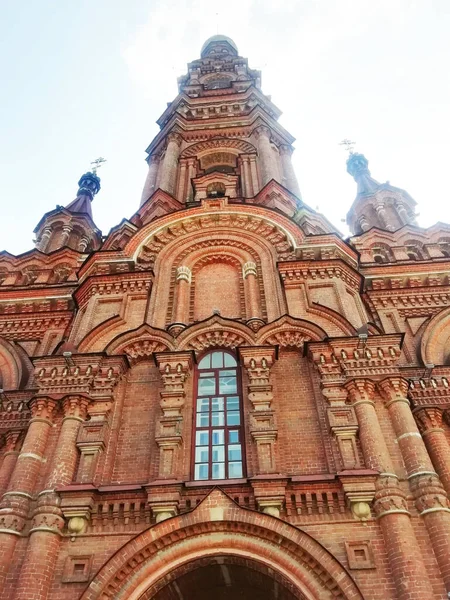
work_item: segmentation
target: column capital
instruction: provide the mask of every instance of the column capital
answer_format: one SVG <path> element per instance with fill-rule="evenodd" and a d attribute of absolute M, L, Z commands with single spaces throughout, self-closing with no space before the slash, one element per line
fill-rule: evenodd
<path fill-rule="evenodd" d="M 279 151 L 280 155 L 286 155 L 291 156 L 293 152 L 293 148 L 289 145 L 285 144 L 281 144 L 279 147 Z"/>
<path fill-rule="evenodd" d="M 442 431 L 443 410 L 439 408 L 435 407 L 421 407 L 413 411 L 413 413 L 420 432 L 422 436 L 424 436 L 433 431 L 437 430 Z"/>
<path fill-rule="evenodd" d="M 258 384 L 258 383 L 265 384 L 269 382 L 269 377 L 270 369 L 277 358 L 277 348 L 273 346 L 251 346 L 247 347 L 239 347 L 238 351 L 241 358 L 241 363 L 247 372 L 251 385 Z"/>
<path fill-rule="evenodd" d="M 374 400 L 375 384 L 371 379 L 353 379 L 347 382 L 344 387 L 348 391 L 350 399 L 353 404 L 360 403 L 364 402 L 373 404 Z"/>
<path fill-rule="evenodd" d="M 89 404 L 89 399 L 83 396 L 74 396 L 65 397 L 62 401 L 62 406 L 64 413 L 64 419 L 70 419 L 68 418 L 75 419 L 81 421 L 85 421 L 87 414 L 87 408 Z"/>
<path fill-rule="evenodd" d="M 261 137 L 271 138 L 270 137 L 270 129 L 269 127 L 264 125 L 261 125 L 255 129 L 254 132 L 258 138 Z"/>
<path fill-rule="evenodd" d="M 32 415 L 32 420 L 38 419 L 41 420 L 47 420 L 50 424 L 53 420 L 58 405 L 57 401 L 51 398 L 47 397 L 34 397 L 29 403 L 29 407 L 31 411 Z"/>
<path fill-rule="evenodd" d="M 21 430 L 10 430 L 6 432 L 5 432 L 4 436 L 5 442 L 5 452 L 12 452 L 16 451 L 17 442 L 21 434 Z"/>
<path fill-rule="evenodd" d="M 257 274 L 257 266 L 255 262 L 249 261 L 244 264 L 242 268 L 243 278 L 245 279 L 250 275 L 254 275 L 256 278 Z"/>
<path fill-rule="evenodd" d="M 178 133 L 176 132 L 172 132 L 167 135 L 167 140 L 168 144 L 172 142 L 174 142 L 179 146 L 180 146 L 183 140 L 182 136 Z"/>
<path fill-rule="evenodd" d="M 147 161 L 149 165 L 152 164 L 159 163 L 160 161 L 161 156 L 157 154 L 153 154 L 149 156 Z"/>
<path fill-rule="evenodd" d="M 379 382 L 377 386 L 385 401 L 387 408 L 392 403 L 398 401 L 402 401 L 410 405 L 407 396 L 409 385 L 407 380 L 399 376 L 397 377 L 388 377 Z"/>
<path fill-rule="evenodd" d="M 190 284 L 191 283 L 192 275 L 191 269 L 187 266 L 179 266 L 177 269 L 176 274 L 176 278 L 177 282 L 180 281 L 185 281 Z"/>

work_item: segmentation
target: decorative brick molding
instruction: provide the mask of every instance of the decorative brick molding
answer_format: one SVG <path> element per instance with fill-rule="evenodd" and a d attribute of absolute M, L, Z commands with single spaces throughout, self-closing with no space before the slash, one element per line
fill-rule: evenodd
<path fill-rule="evenodd" d="M 158 366 L 164 388 L 160 393 L 160 406 L 163 414 L 159 419 L 156 434 L 156 441 L 160 449 L 159 478 L 174 478 L 177 474 L 177 452 L 182 443 L 183 421 L 182 411 L 186 397 L 185 383 L 192 370 L 194 362 L 194 356 L 191 351 L 183 352 L 167 352 L 155 354 L 155 360 Z"/>
<path fill-rule="evenodd" d="M 269 346 L 263 347 L 239 347 L 239 355 L 248 378 L 248 397 L 254 409 L 250 412 L 250 433 L 257 446 L 258 460 L 258 474 L 276 472 L 276 456 L 275 443 L 277 436 L 277 429 L 275 417 L 275 411 L 272 405 L 273 397 L 272 386 L 270 382 L 270 369 L 277 357 L 277 349 Z"/>

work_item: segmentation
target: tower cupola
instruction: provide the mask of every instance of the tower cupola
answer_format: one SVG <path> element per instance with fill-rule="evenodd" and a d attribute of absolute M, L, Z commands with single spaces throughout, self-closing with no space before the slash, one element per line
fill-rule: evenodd
<path fill-rule="evenodd" d="M 93 220 L 91 202 L 101 188 L 100 179 L 95 171 L 86 173 L 79 179 L 76 198 L 65 207 L 59 205 L 52 211 L 44 215 L 34 231 L 36 235 L 36 247 L 43 252 L 48 253 L 66 246 L 82 252 L 89 252 L 99 248 L 101 243 L 101 233 L 96 226 Z"/>
<path fill-rule="evenodd" d="M 355 180 L 357 184 L 357 195 L 347 215 L 347 223 L 352 233 L 358 235 L 373 227 L 389 231 L 394 231 L 407 224 L 415 224 L 415 207 L 416 203 L 406 191 L 393 186 L 388 182 L 380 183 L 372 177 L 368 167 L 368 161 L 363 154 L 351 152 L 347 162 L 347 171 Z"/>

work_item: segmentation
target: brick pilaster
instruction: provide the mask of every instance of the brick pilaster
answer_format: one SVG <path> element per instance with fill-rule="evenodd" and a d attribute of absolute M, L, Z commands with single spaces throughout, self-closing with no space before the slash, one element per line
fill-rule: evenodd
<path fill-rule="evenodd" d="M 10 430 L 5 435 L 6 439 L 5 450 L 0 468 L 0 498 L 6 490 L 11 476 L 17 461 L 17 459 L 19 452 L 17 448 L 18 441 L 21 433 L 19 430 Z"/>
<path fill-rule="evenodd" d="M 420 432 L 424 440 L 428 452 L 432 462 L 446 491 L 448 496 L 450 496 L 450 446 L 448 442 L 444 431 L 442 427 L 443 412 L 440 408 L 432 407 L 423 407 L 414 411 L 414 415 Z"/>
<path fill-rule="evenodd" d="M 49 593 L 60 545 L 60 535 L 64 525 L 64 519 L 59 504 L 59 497 L 55 490 L 57 486 L 67 485 L 72 481 L 76 467 L 77 453 L 76 443 L 79 427 L 86 417 L 88 400 L 79 396 L 71 396 L 64 399 L 62 403 L 64 415 L 55 452 L 45 484 L 45 488 L 38 496 L 37 506 L 33 514 L 33 518 L 29 541 L 18 582 L 15 596 L 16 600 L 45 600 Z"/>
<path fill-rule="evenodd" d="M 250 413 L 250 433 L 257 447 L 258 467 L 257 475 L 277 472 L 277 462 L 276 449 L 277 429 L 273 404 L 273 392 L 270 380 L 270 370 L 276 358 L 276 348 L 269 346 L 239 348 L 239 353 L 248 377 L 248 397 L 252 405 Z"/>
<path fill-rule="evenodd" d="M 177 455 L 183 441 L 182 435 L 183 431 L 183 417 L 182 410 L 184 406 L 186 393 L 185 388 L 185 382 L 193 367 L 194 357 L 191 351 L 183 352 L 166 352 L 156 353 L 155 357 L 164 387 L 160 394 L 160 404 L 162 415 L 157 422 L 156 441 L 160 450 L 160 455 L 158 479 L 175 479 L 182 474 L 177 471 L 181 462 L 177 460 Z"/>
<path fill-rule="evenodd" d="M 385 404 L 388 410 L 405 466 L 411 491 L 415 500 L 416 507 L 423 519 L 430 535 L 430 540 L 448 592 L 450 592 L 450 508 L 446 493 L 434 468 L 425 446 L 422 436 L 419 432 L 410 408 L 410 404 L 407 398 L 408 382 L 400 377 L 391 377 L 380 382 L 379 386 L 385 398 Z"/>
<path fill-rule="evenodd" d="M 32 415 L 22 448 L 17 460 L 7 491 L 4 495 L 0 504 L 0 589 L 2 589 L 13 555 L 17 540 L 21 536 L 29 510 L 38 477 L 42 464 L 45 460 L 45 451 L 57 403 L 52 399 L 44 397 L 38 397 L 29 402 Z"/>
<path fill-rule="evenodd" d="M 398 482 L 375 409 L 375 384 L 369 379 L 355 379 L 348 382 L 346 386 L 356 414 L 359 426 L 359 434 L 366 465 L 380 474 L 376 483 L 376 491 L 374 501 L 374 511 L 381 528 L 393 577 L 396 586 L 397 596 L 401 600 L 433 599 L 433 594 L 425 566 L 419 551 L 412 553 L 411 548 L 419 549 L 412 526 L 405 496 L 399 486 Z"/>

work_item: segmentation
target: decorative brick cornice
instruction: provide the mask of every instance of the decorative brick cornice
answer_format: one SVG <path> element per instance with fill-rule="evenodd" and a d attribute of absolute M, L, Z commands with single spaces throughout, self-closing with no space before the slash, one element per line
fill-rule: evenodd
<path fill-rule="evenodd" d="M 70 365 L 62 355 L 55 355 L 32 359 L 35 369 L 35 377 L 39 395 L 50 395 L 54 397 L 78 394 L 94 397 L 102 397 L 111 395 L 113 389 L 127 369 L 128 365 L 126 358 L 122 356 L 106 356 L 102 354 L 72 354 Z"/>
<path fill-rule="evenodd" d="M 152 271 L 136 271 L 132 272 L 127 272 L 111 274 L 104 274 L 87 277 L 77 290 L 74 295 L 79 307 L 83 307 L 89 300 L 93 296 L 110 296 L 115 295 L 148 293 L 151 287 L 154 277 Z"/>
<path fill-rule="evenodd" d="M 310 261 L 306 260 L 300 261 L 289 261 L 278 264 L 278 268 L 281 277 L 286 287 L 298 286 L 306 281 L 317 281 L 335 279 L 340 279 L 356 291 L 360 290 L 362 276 L 354 269 L 340 259 L 332 259 L 330 260 Z"/>
<path fill-rule="evenodd" d="M 365 340 L 361 340 L 359 337 L 333 338 L 325 342 L 310 342 L 307 346 L 307 354 L 313 362 L 322 376 L 340 373 L 346 377 L 374 377 L 378 378 L 399 372 L 397 364 L 400 357 L 403 338 L 401 334 L 370 336 Z"/>

